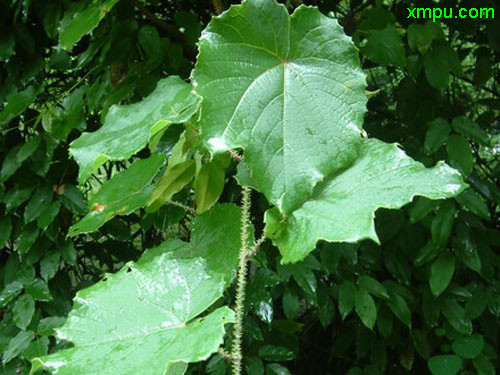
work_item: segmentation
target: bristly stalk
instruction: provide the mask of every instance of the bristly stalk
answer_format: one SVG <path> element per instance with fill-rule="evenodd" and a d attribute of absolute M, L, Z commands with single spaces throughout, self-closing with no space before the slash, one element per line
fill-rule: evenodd
<path fill-rule="evenodd" d="M 233 338 L 231 354 L 232 362 L 232 375 L 241 375 L 242 371 L 242 343 L 243 329 L 244 307 L 248 259 L 247 255 L 249 251 L 250 233 L 250 210 L 251 206 L 250 195 L 250 188 L 244 186 L 242 191 L 241 220 L 241 239 L 237 277 L 235 306 L 236 316 L 235 323 L 233 327 Z"/>

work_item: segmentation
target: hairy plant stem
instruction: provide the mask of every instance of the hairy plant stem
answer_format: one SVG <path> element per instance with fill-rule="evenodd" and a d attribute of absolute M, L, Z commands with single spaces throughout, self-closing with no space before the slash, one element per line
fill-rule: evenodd
<path fill-rule="evenodd" d="M 244 187 L 242 192 L 241 221 L 241 241 L 239 255 L 239 260 L 237 278 L 235 305 L 236 318 L 233 328 L 233 338 L 231 354 L 232 364 L 232 375 L 241 375 L 242 371 L 242 346 L 243 326 L 244 310 L 245 292 L 247 279 L 248 259 L 247 255 L 249 251 L 250 229 L 250 210 L 251 206 L 250 195 L 250 188 Z"/>

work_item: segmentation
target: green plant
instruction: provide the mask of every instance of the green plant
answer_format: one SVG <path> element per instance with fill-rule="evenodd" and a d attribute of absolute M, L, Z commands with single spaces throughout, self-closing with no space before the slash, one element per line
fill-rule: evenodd
<path fill-rule="evenodd" d="M 173 31 L 141 2 L 82 2 L 67 9 L 61 21 L 59 44 L 50 58 L 53 64 L 73 64 L 67 50 L 95 28 L 87 50 L 78 53 L 78 64 L 91 64 L 70 87 L 60 87 L 53 67 L 43 86 L 32 85 L 10 97 L 0 116 L 4 124 L 19 120 L 20 144 L 6 152 L 0 175 L 8 190 L 4 196 L 6 217 L 0 222 L 9 251 L 2 272 L 5 286 L 0 296 L 5 332 L 3 361 L 7 371 L 28 371 L 27 360 L 33 362 L 32 373 L 45 369 L 55 374 L 116 373 L 181 374 L 197 370 L 223 375 L 231 362 L 233 374 L 289 374 L 289 370 L 278 362 L 296 358 L 295 333 L 303 329 L 297 318 L 313 310 L 310 328 L 333 325 L 336 301 L 341 318 L 328 360 L 347 373 L 382 373 L 387 366 L 387 347 L 397 353 L 397 366 L 414 372 L 415 349 L 434 375 L 457 373 L 470 364 L 482 373 L 492 374 L 494 338 L 472 333 L 472 321 L 481 317 L 481 327 L 498 327 L 485 312 L 494 316 L 498 284 L 498 261 L 489 246 L 498 246 L 496 222 L 499 192 L 494 183 L 498 169 L 492 133 L 467 117 L 431 117 L 427 131 L 413 131 L 422 141 L 423 158 L 411 142 L 403 142 L 422 162 L 413 161 L 398 145 L 367 136 L 361 127 L 365 121 L 369 133 L 393 142 L 401 137 L 386 131 L 400 125 L 390 115 L 396 112 L 405 122 L 421 121 L 411 107 L 419 85 L 434 96 L 449 86 L 450 74 L 462 76 L 459 58 L 432 23 L 408 26 L 406 49 L 396 28 L 393 14 L 381 5 L 353 7 L 353 14 L 364 17 L 351 41 L 335 19 L 323 15 L 316 7 L 299 6 L 290 16 L 286 7 L 271 0 L 248 0 L 211 19 L 198 41 L 199 52 L 189 83 L 174 75 L 164 78 L 164 70 L 186 76 L 191 69 L 188 62 L 177 65 L 165 55 L 173 52 L 191 59 L 199 23 L 181 12 L 175 22 L 189 25 L 182 34 L 172 32 L 183 47 L 161 38 L 150 24 L 139 29 L 129 12 L 136 9 L 161 29 Z M 121 51 L 131 61 L 125 69 L 111 51 L 129 34 L 139 42 L 141 63 L 136 65 L 134 51 Z M 452 281 L 463 265 L 487 280 L 486 286 L 474 281 L 464 287 Z M 390 88 L 378 94 L 366 92 L 366 71 L 371 85 L 382 78 Z M 21 180 L 18 170 L 28 160 L 32 175 L 40 175 L 37 191 L 30 175 Z M 57 20 L 63 14 L 60 5 L 40 6 Z M 342 357 L 355 340 L 357 360 L 347 363 Z M 273 320 L 273 302 L 281 299 L 283 319 Z M 86 87 L 87 75 L 110 68 Z M 67 172 L 82 188 L 61 183 Z M 134 92 L 134 104 L 113 105 Z M 442 162 L 428 168 L 444 154 L 455 169 Z M 405 214 L 397 210 L 419 196 Z M 356 43 L 366 59 L 362 71 Z M 441 315 L 445 323 L 431 334 Z M 383 103 L 388 94 L 398 107 Z M 255 317 L 270 328 L 261 331 Z M 77 290 L 72 309 L 68 299 Z M 477 192 L 492 199 L 490 206 Z M 445 64 L 436 78 L 436 65 Z M 206 366 L 193 364 L 211 358 Z M 388 67 L 382 72 L 369 64 Z M 401 340 L 410 330 L 410 340 Z M 242 195 L 241 209 L 235 206 Z"/>

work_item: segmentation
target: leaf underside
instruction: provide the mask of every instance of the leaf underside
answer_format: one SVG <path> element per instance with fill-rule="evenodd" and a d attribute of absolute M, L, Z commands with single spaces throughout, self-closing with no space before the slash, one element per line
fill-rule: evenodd
<path fill-rule="evenodd" d="M 129 263 L 118 273 L 109 275 L 102 281 L 77 293 L 73 310 L 64 326 L 56 332 L 58 339 L 71 341 L 75 347 L 33 360 L 35 372 L 43 368 L 59 375 L 97 374 L 102 375 L 133 375 L 146 373 L 152 375 L 183 374 L 186 363 L 203 360 L 216 351 L 222 342 L 225 333 L 224 324 L 233 322 L 235 313 L 227 307 L 221 307 L 200 318 L 200 315 L 218 299 L 234 276 L 236 268 L 239 243 L 239 209 L 234 205 L 225 204 L 217 206 L 196 218 L 191 243 L 171 239 L 154 249 L 146 251 L 138 261 Z"/>
<path fill-rule="evenodd" d="M 331 242 L 355 242 L 365 239 L 371 239 L 378 242 L 374 224 L 375 211 L 379 208 L 397 209 L 409 202 L 417 195 L 435 199 L 445 199 L 458 194 L 466 187 L 458 171 L 441 162 L 433 168 L 429 169 L 409 157 L 395 144 L 388 144 L 375 139 L 366 139 L 360 148 L 358 157 L 353 165 L 333 176 L 317 187 L 313 197 L 286 219 L 286 222 L 279 222 L 283 219 L 272 217 L 277 215 L 271 209 L 266 215 L 266 221 L 278 223 L 271 227 L 266 228 L 272 238 L 274 233 L 279 233 L 273 240 L 281 250 L 284 262 L 294 262 L 300 260 L 313 250 L 318 240 L 322 239 Z"/>

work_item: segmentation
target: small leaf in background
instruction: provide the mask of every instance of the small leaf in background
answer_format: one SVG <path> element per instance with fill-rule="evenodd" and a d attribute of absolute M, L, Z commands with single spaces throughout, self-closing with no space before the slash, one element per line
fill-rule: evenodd
<path fill-rule="evenodd" d="M 25 349 L 23 353 L 23 357 L 28 360 L 31 360 L 37 357 L 39 357 L 48 354 L 49 338 L 47 337 L 40 337 L 40 338 L 31 342 L 29 346 Z"/>
<path fill-rule="evenodd" d="M 22 145 L 16 155 L 16 162 L 20 164 L 22 163 L 30 157 L 37 149 L 40 144 L 41 139 L 42 138 L 37 136 L 32 138 Z"/>
<path fill-rule="evenodd" d="M 430 358 L 427 363 L 430 371 L 431 371 L 432 375 L 455 375 L 459 372 L 462 367 L 462 360 L 460 357 L 453 355 L 441 355 Z"/>
<path fill-rule="evenodd" d="M 228 364 L 221 355 L 214 355 L 208 362 L 205 369 L 206 373 L 213 375 L 225 375 L 227 371 Z M 168 368 L 165 375 L 182 375 L 186 372 L 187 364 L 185 364 L 185 367 L 180 369 L 180 373 L 179 374 L 172 372 L 174 370 L 170 364 L 166 367 Z M 181 364 L 184 362 L 179 362 L 177 363 Z"/>
<path fill-rule="evenodd" d="M 82 105 L 86 91 L 86 86 L 83 86 L 72 91 L 70 95 L 65 97 L 62 103 L 62 108 L 58 107 L 53 114 L 50 112 L 46 112 L 46 116 L 42 118 L 42 124 L 45 130 L 50 133 L 58 140 L 62 140 L 66 139 L 73 129 L 81 129 L 84 124 L 84 108 Z"/>
<path fill-rule="evenodd" d="M 39 230 L 36 226 L 32 225 L 26 225 L 19 236 L 17 244 L 17 250 L 20 254 L 24 254 L 28 252 L 37 239 L 39 234 Z"/>
<path fill-rule="evenodd" d="M 450 82 L 451 72 L 458 76 L 462 75 L 461 63 L 455 50 L 446 44 L 433 45 L 431 49 L 426 53 L 424 63 L 426 76 L 431 86 L 438 90 L 442 90 L 447 88 Z"/>
<path fill-rule="evenodd" d="M 201 169 L 195 177 L 194 185 L 196 206 L 197 213 L 202 213 L 208 210 L 216 203 L 223 191 L 225 183 L 225 170 L 215 162 L 209 162 L 201 167 Z"/>
<path fill-rule="evenodd" d="M 493 75 L 494 58 L 490 49 L 486 47 L 479 47 L 476 51 L 476 60 L 474 72 L 474 83 L 479 87 L 483 86 Z"/>
<path fill-rule="evenodd" d="M 479 291 L 472 296 L 467 302 L 465 306 L 465 314 L 467 319 L 476 319 L 483 314 L 490 300 L 490 296 L 488 292 L 483 291 Z"/>
<path fill-rule="evenodd" d="M 27 223 L 36 220 L 43 210 L 50 207 L 51 202 L 53 194 L 52 190 L 47 187 L 35 191 L 34 195 L 32 197 L 26 207 L 24 213 L 24 221 Z"/>
<path fill-rule="evenodd" d="M 245 363 L 246 371 L 248 375 L 264 375 L 265 370 L 263 361 L 258 357 L 246 357 L 245 359 Z"/>
<path fill-rule="evenodd" d="M 391 298 L 390 297 L 387 291 L 384 286 L 372 277 L 365 275 L 363 275 L 358 278 L 358 287 L 363 288 L 371 294 L 379 298 L 387 300 Z"/>
<path fill-rule="evenodd" d="M 102 184 L 100 191 L 95 194 L 90 200 L 89 204 L 90 212 L 80 221 L 69 229 L 68 236 L 74 236 L 95 231 L 116 215 L 126 215 L 141 207 L 145 206 L 153 191 L 153 187 L 149 185 L 164 163 L 166 157 L 161 154 L 155 154 L 147 159 L 141 159 L 137 160 L 128 168 L 116 174 L 109 180 Z"/>
<path fill-rule="evenodd" d="M 17 155 L 21 146 L 17 146 L 12 148 L 11 148 L 5 157 L 2 164 L 0 171 L 0 183 L 4 182 L 16 172 L 20 168 L 21 164 L 17 160 Z"/>
<path fill-rule="evenodd" d="M 104 0 L 106 1 L 94 2 L 78 2 L 72 3 L 70 9 L 66 11 L 60 25 L 60 29 L 59 42 L 65 49 L 70 51 L 77 42 L 85 35 L 92 31 L 119 0 Z"/>
<path fill-rule="evenodd" d="M 35 301 L 31 296 L 27 295 L 21 295 L 16 301 L 13 308 L 13 319 L 17 326 L 23 330 L 27 328 L 33 317 L 35 310 Z"/>
<path fill-rule="evenodd" d="M 62 192 L 61 199 L 65 207 L 70 211 L 75 214 L 81 215 L 86 213 L 87 208 L 87 204 L 84 197 L 82 193 L 76 186 L 72 185 L 62 185 Z"/>
<path fill-rule="evenodd" d="M 2 356 L 2 363 L 5 365 L 28 348 L 31 342 L 34 338 L 34 333 L 31 331 L 20 331 L 15 337 L 11 339 L 7 347 Z"/>
<path fill-rule="evenodd" d="M 355 310 L 364 325 L 369 329 L 373 329 L 376 321 L 377 315 L 377 311 L 374 300 L 366 290 L 362 289 L 357 289 L 354 295 L 354 304 Z"/>
<path fill-rule="evenodd" d="M 37 224 L 38 228 L 45 230 L 54 220 L 58 214 L 61 206 L 61 202 L 59 201 L 55 201 L 50 204 L 50 206 L 46 207 L 41 211 L 39 217 L 38 215 Z"/>
<path fill-rule="evenodd" d="M 330 295 L 330 290 L 327 286 L 322 283 L 320 283 L 318 287 L 318 315 L 321 325 L 325 328 L 329 326 L 333 321 L 335 314 L 335 305 Z"/>
<path fill-rule="evenodd" d="M 408 327 L 411 329 L 412 324 L 411 313 L 410 309 L 407 303 L 404 298 L 397 294 L 393 293 L 391 296 L 391 300 L 387 302 L 387 304 L 395 316 Z"/>
<path fill-rule="evenodd" d="M 266 366 L 266 375 L 292 375 L 292 373 L 287 368 L 280 364 L 276 363 L 271 363 Z"/>
<path fill-rule="evenodd" d="M 269 345 L 265 345 L 260 348 L 258 353 L 260 358 L 269 361 L 285 361 L 294 360 L 295 356 L 294 352 L 290 349 L 286 347 L 282 346 Z"/>
<path fill-rule="evenodd" d="M 445 144 L 448 138 L 451 128 L 448 122 L 443 118 L 436 118 L 430 123 L 427 131 L 425 136 L 424 147 L 426 154 L 432 154 L 436 152 L 441 146 Z"/>
<path fill-rule="evenodd" d="M 431 86 L 438 90 L 442 90 L 448 87 L 450 80 L 450 74 L 448 65 L 441 52 L 439 49 L 434 49 L 434 48 L 429 51 L 425 54 L 424 62 L 425 72 L 427 79 Z"/>
<path fill-rule="evenodd" d="M 491 362 L 484 354 L 473 360 L 473 364 L 475 369 L 482 375 L 495 375 L 496 373 L 495 367 Z"/>
<path fill-rule="evenodd" d="M 438 26 L 434 23 L 429 20 L 424 24 L 414 23 L 409 26 L 407 30 L 408 44 L 413 51 L 418 50 L 421 54 L 425 54 L 430 46 L 434 38 L 439 32 Z"/>
<path fill-rule="evenodd" d="M 429 359 L 431 350 L 429 344 L 428 340 L 425 333 L 423 331 L 414 329 L 411 334 L 412 336 L 412 341 L 417 352 L 425 359 Z"/>
<path fill-rule="evenodd" d="M 12 232 L 12 223 L 10 218 L 9 217 L 5 217 L 1 219 L 0 220 L 0 253 L 2 249 L 5 245 L 6 245 L 9 239 Z"/>
<path fill-rule="evenodd" d="M 482 263 L 478 253 L 478 246 L 472 235 L 471 230 L 468 225 L 464 222 L 460 221 L 457 227 L 457 235 L 454 237 L 452 245 L 458 257 L 464 264 L 475 272 L 480 273 L 482 268 Z"/>
<path fill-rule="evenodd" d="M 460 116 L 454 118 L 452 122 L 452 126 L 454 130 L 463 135 L 469 137 L 473 139 L 477 142 L 484 145 L 489 145 L 490 141 L 490 137 L 488 133 L 484 130 L 475 122 L 464 116 Z"/>
<path fill-rule="evenodd" d="M 71 265 L 75 265 L 77 260 L 77 252 L 73 243 L 71 242 L 66 242 L 63 246 L 62 248 L 61 255 L 63 259 L 67 264 Z"/>
<path fill-rule="evenodd" d="M 455 298 L 445 298 L 441 302 L 440 307 L 441 311 L 448 321 L 453 328 L 460 333 L 464 335 L 470 335 L 472 331 L 472 322 L 467 318 L 465 310 L 457 301 Z"/>
<path fill-rule="evenodd" d="M 24 90 L 16 94 L 9 97 L 7 103 L 3 109 L 0 113 L 0 129 L 14 118 L 24 112 L 27 107 L 33 103 L 36 97 L 36 92 L 33 86 L 29 86 Z"/>
<path fill-rule="evenodd" d="M 437 214 L 434 218 L 432 222 L 431 229 L 432 239 L 435 244 L 440 247 L 444 247 L 447 243 L 452 231 L 455 219 L 456 212 L 454 202 L 450 200 L 447 200 L 442 203 Z"/>
<path fill-rule="evenodd" d="M 60 266 L 60 254 L 56 251 L 52 251 L 44 256 L 44 257 L 40 262 L 40 271 L 42 278 L 46 281 L 48 281 L 54 277 L 58 270 Z"/>
<path fill-rule="evenodd" d="M 200 37 L 202 29 L 198 15 L 194 13 L 185 11 L 177 11 L 174 15 L 174 19 L 175 23 L 184 29 L 184 35 L 188 44 L 195 45 Z"/>
<path fill-rule="evenodd" d="M 394 26 L 388 25 L 385 29 L 372 31 L 368 38 L 366 45 L 362 49 L 363 53 L 371 60 L 383 65 L 402 66 L 406 66 L 406 55 L 404 46 L 398 33 Z"/>
<path fill-rule="evenodd" d="M 188 184 L 190 183 L 194 176 L 196 170 L 195 161 L 190 159 L 175 165 L 172 167 L 167 169 L 164 175 L 160 179 L 148 200 L 148 212 L 153 212 L 163 205 L 169 202 L 173 196 L 181 190 Z"/>
<path fill-rule="evenodd" d="M 450 253 L 447 252 L 440 255 L 431 267 L 431 271 L 429 281 L 430 286 L 432 292 L 434 296 L 438 296 L 446 289 L 450 282 L 453 276 L 455 268 L 455 257 Z"/>
<path fill-rule="evenodd" d="M 8 31 L 9 30 L 1 30 L 0 45 L 0 61 L 4 62 L 8 62 L 14 50 L 15 44 L 15 39 L 13 33 Z"/>
<path fill-rule="evenodd" d="M 0 308 L 2 308 L 12 301 L 13 300 L 19 295 L 23 288 L 23 284 L 20 281 L 16 280 L 6 285 L 0 293 Z"/>
<path fill-rule="evenodd" d="M 298 316 L 300 304 L 299 306 L 299 298 L 295 292 L 288 287 L 283 294 L 282 300 L 283 310 L 287 319 L 291 320 L 295 320 Z"/>
<path fill-rule="evenodd" d="M 453 350 L 456 354 L 465 359 L 473 359 L 479 356 L 483 350 L 484 344 L 484 340 L 482 335 L 478 334 L 474 334 L 468 337 L 462 337 L 455 340 L 452 345 Z"/>
<path fill-rule="evenodd" d="M 297 283 L 302 289 L 305 293 L 311 296 L 316 297 L 317 282 L 316 277 L 312 269 L 307 266 L 306 262 L 300 262 L 295 264 L 291 264 L 287 267 L 291 270 L 292 276 Z"/>
<path fill-rule="evenodd" d="M 439 203 L 433 200 L 423 197 L 419 197 L 414 204 L 410 207 L 409 211 L 410 221 L 413 223 L 417 222 L 423 219 L 434 210 L 434 209 Z"/>
<path fill-rule="evenodd" d="M 456 168 L 460 170 L 464 175 L 464 176 L 468 176 L 472 171 L 474 166 L 474 161 L 473 157 L 472 150 L 469 143 L 463 136 L 457 135 L 453 135 L 449 137 L 446 148 L 451 165 Z"/>
<path fill-rule="evenodd" d="M 376 323 L 378 330 L 383 337 L 389 337 L 392 331 L 394 323 L 393 315 L 389 309 L 385 305 L 381 305 L 377 313 L 377 319 Z"/>
<path fill-rule="evenodd" d="M 165 51 L 162 44 L 162 41 L 155 26 L 147 25 L 141 28 L 138 33 L 138 40 L 140 45 L 144 51 L 148 59 L 147 63 L 156 65 L 160 62 L 164 55 Z"/>
<path fill-rule="evenodd" d="M 342 319 L 345 319 L 349 313 L 350 313 L 354 306 L 354 297 L 356 293 L 356 287 L 353 282 L 348 281 L 344 281 L 339 287 L 339 291 L 338 306 Z"/>
<path fill-rule="evenodd" d="M 460 204 L 460 205 L 468 210 L 474 214 L 484 219 L 489 220 L 491 216 L 490 211 L 487 205 L 485 200 L 477 193 L 472 189 L 468 189 L 462 193 L 455 198 Z"/>
<path fill-rule="evenodd" d="M 39 279 L 35 279 L 30 283 L 26 286 L 26 293 L 31 296 L 34 300 L 39 301 L 48 301 L 52 299 L 52 297 L 47 283 L 43 280 Z"/>
<path fill-rule="evenodd" d="M 414 266 L 419 267 L 433 260 L 436 256 L 438 251 L 438 247 L 431 241 L 428 241 L 418 252 L 414 260 Z"/>
<path fill-rule="evenodd" d="M 55 329 L 62 326 L 66 321 L 68 319 L 65 317 L 48 317 L 40 320 L 38 324 L 37 330 L 37 334 L 47 336 L 56 334 L 55 333 Z"/>

